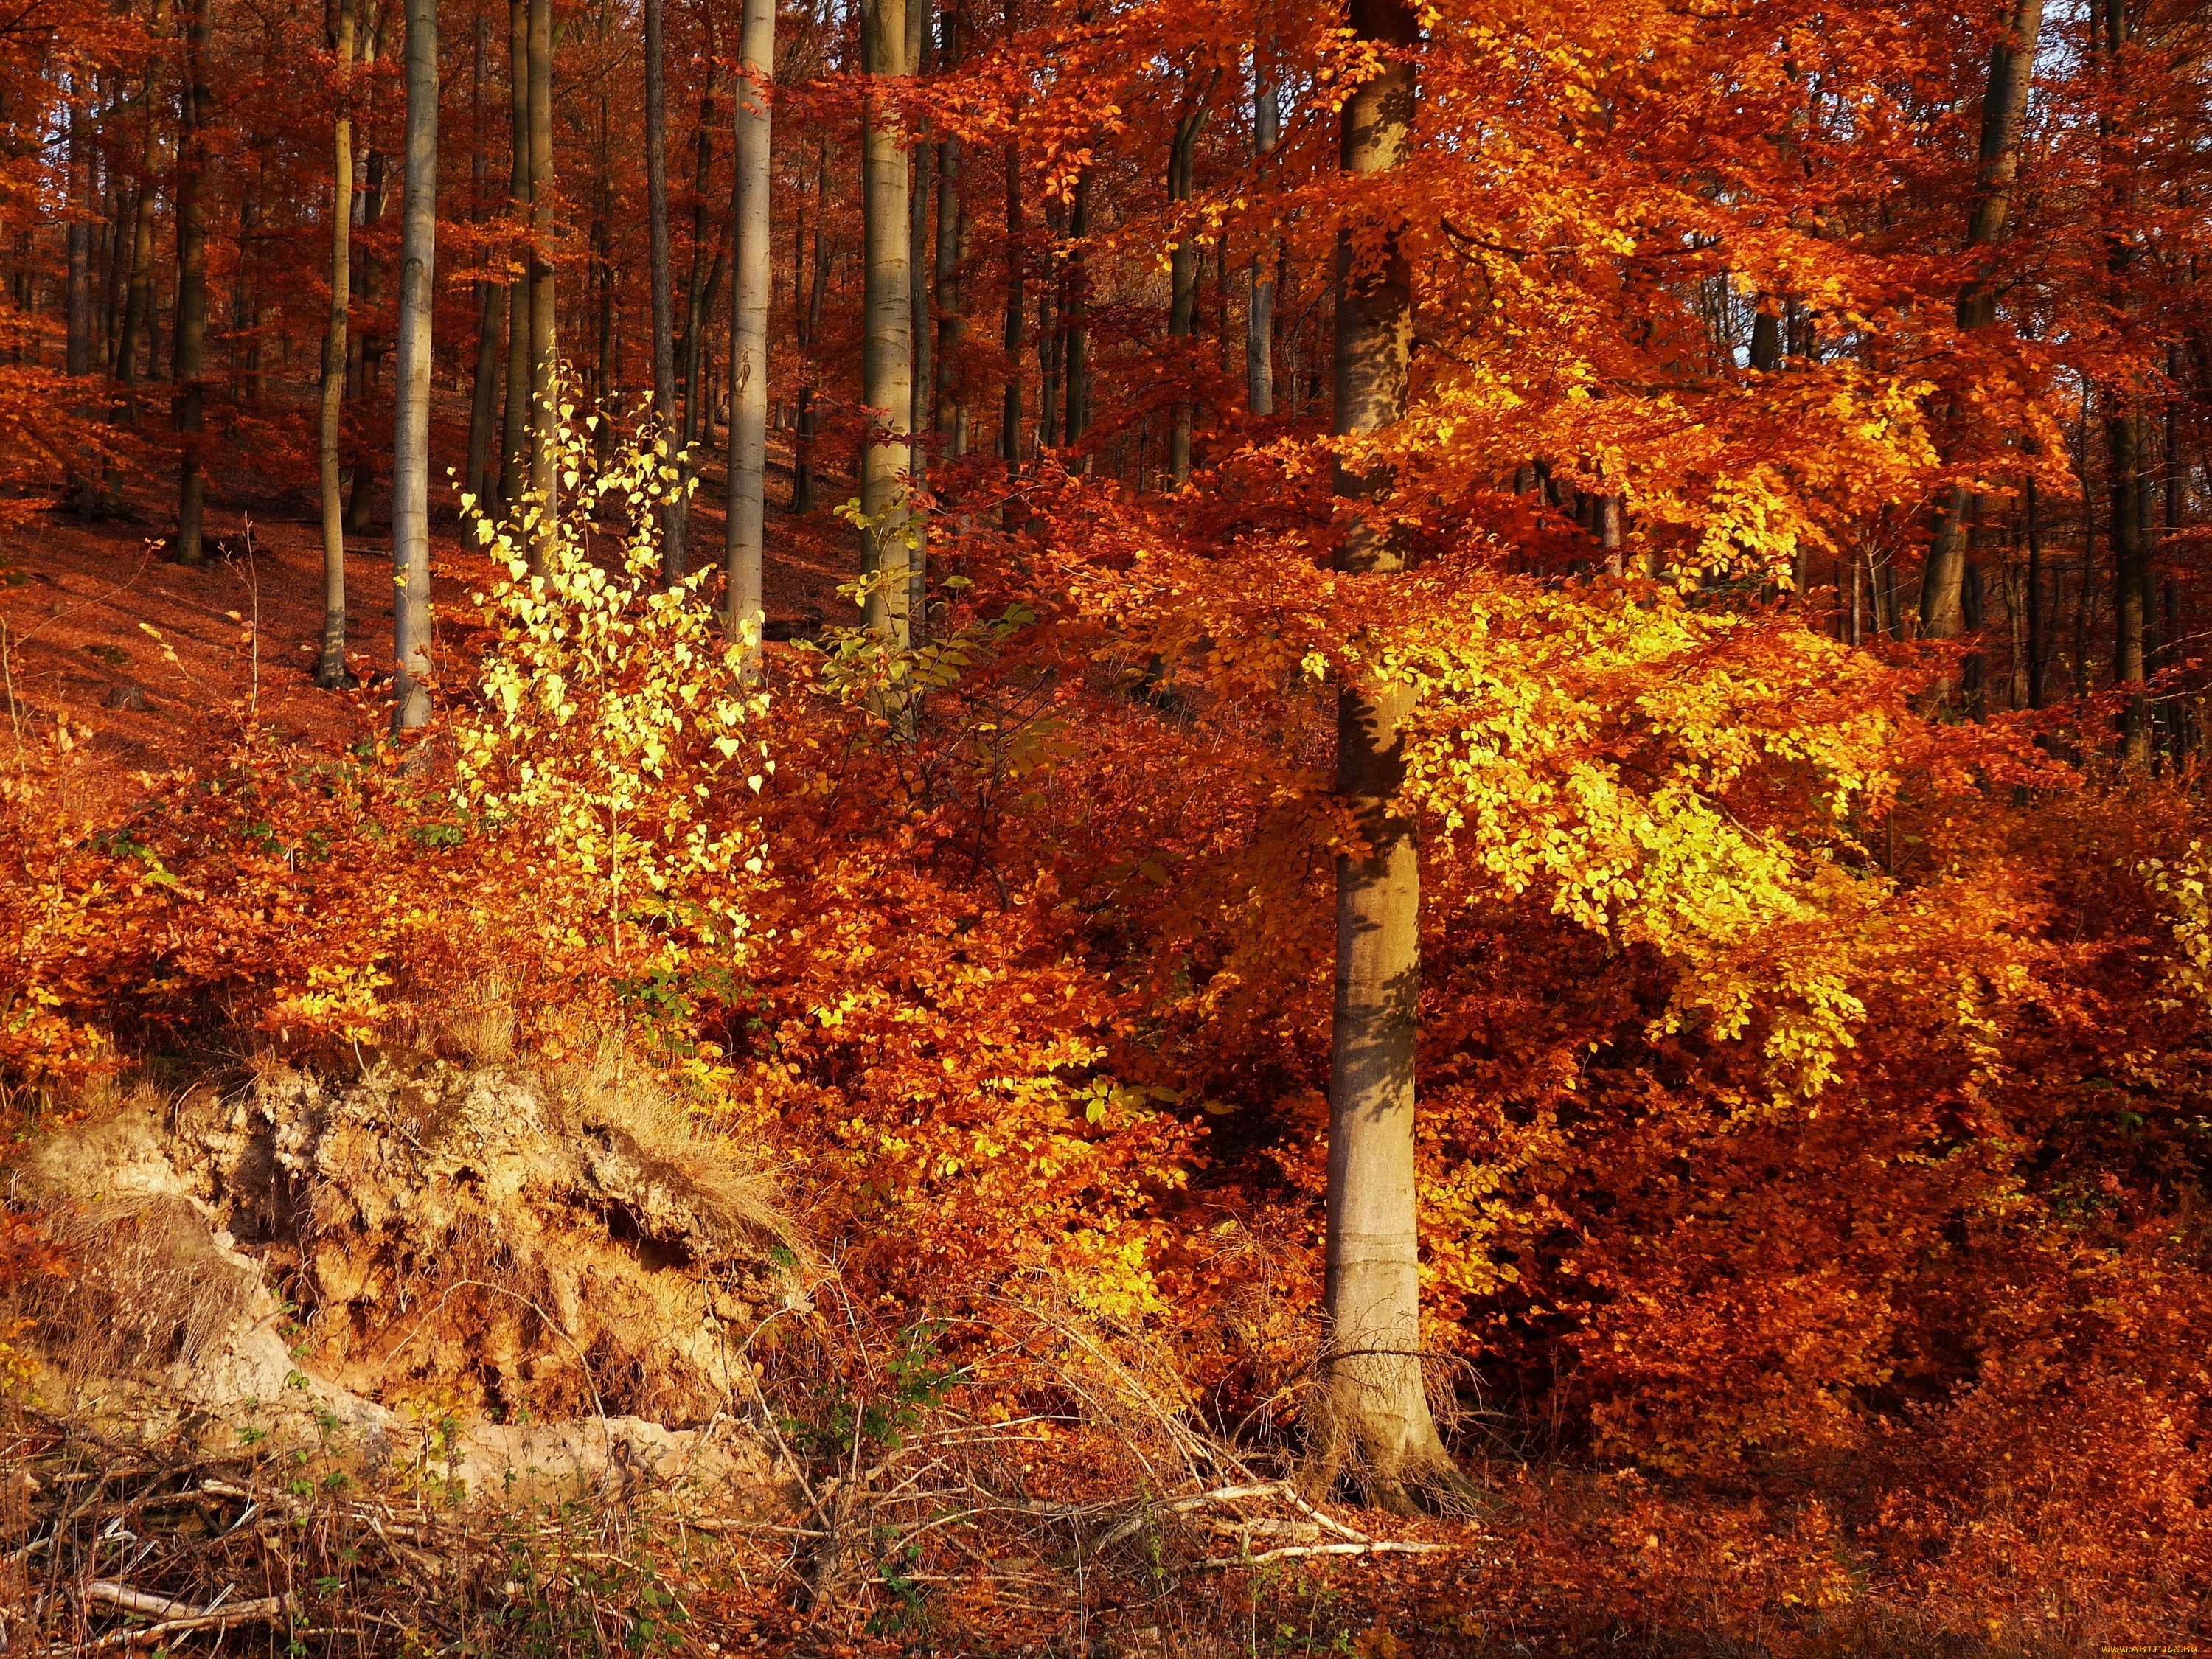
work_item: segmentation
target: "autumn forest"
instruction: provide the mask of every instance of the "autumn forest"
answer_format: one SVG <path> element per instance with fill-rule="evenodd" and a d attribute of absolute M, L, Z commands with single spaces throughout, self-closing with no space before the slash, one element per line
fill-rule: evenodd
<path fill-rule="evenodd" d="M 2212 19 L 2189 0 L 26 0 L 0 31 L 0 1650 L 399 1654 L 2028 1656 L 2194 1650 L 2212 1616 Z"/>

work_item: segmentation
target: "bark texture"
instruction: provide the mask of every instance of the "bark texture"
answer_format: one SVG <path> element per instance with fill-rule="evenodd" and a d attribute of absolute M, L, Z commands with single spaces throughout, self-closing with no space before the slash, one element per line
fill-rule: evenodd
<path fill-rule="evenodd" d="M 908 476 L 912 398 L 912 327 L 908 145 L 881 98 L 871 94 L 866 106 L 863 137 L 864 300 L 863 398 L 872 430 L 862 459 L 863 573 L 868 586 L 866 625 L 887 648 L 902 649 L 910 642 Z M 911 73 L 907 9 L 927 0 L 866 0 L 860 17 L 865 70 L 873 84 Z"/>
<path fill-rule="evenodd" d="M 735 90 L 735 261 L 729 343 L 730 413 L 727 453 L 729 490 L 725 547 L 730 634 L 741 642 L 749 667 L 758 665 L 764 617 L 763 565 L 764 533 L 769 303 L 772 281 L 771 115 L 766 90 L 773 73 L 775 0 L 744 0 L 739 39 L 743 71 Z"/>
<path fill-rule="evenodd" d="M 339 110 L 333 125 L 333 190 L 331 232 L 330 303 L 322 361 L 319 434 L 319 487 L 324 557 L 324 619 L 315 683 L 326 690 L 343 684 L 347 629 L 341 427 L 349 346 L 348 315 L 350 303 L 350 227 L 353 207 L 353 152 L 349 99 L 356 28 L 355 0 L 339 0 L 333 43 L 338 81 Z"/>
<path fill-rule="evenodd" d="M 1336 784 L 1367 845 L 1338 860 L 1325 1291 L 1327 1338 L 1322 1466 L 1330 1480 L 1350 1465 L 1371 1500 L 1403 1509 L 1427 1491 L 1460 1483 L 1438 1437 L 1425 1392 L 1419 1312 L 1414 1127 L 1420 882 L 1414 823 L 1402 805 L 1402 724 L 1412 702 L 1402 687 L 1349 684 L 1340 691 Z M 1390 428 L 1406 415 L 1413 320 L 1410 271 L 1395 229 L 1385 223 L 1378 238 L 1340 236 L 1336 276 L 1334 431 L 1354 440 Z M 1357 179 L 1401 166 L 1407 152 L 1416 96 L 1411 52 L 1419 38 L 1413 10 L 1403 0 L 1353 0 L 1354 31 L 1393 54 L 1346 101 L 1341 112 L 1340 167 Z M 1382 580 L 1405 568 L 1401 547 L 1383 520 L 1392 482 L 1389 471 L 1338 461 L 1336 493 L 1357 503 L 1339 568 L 1364 580 Z"/>
<path fill-rule="evenodd" d="M 394 590 L 395 730 L 406 732 L 427 725 L 430 717 L 429 419 L 436 201 L 439 76 L 437 0 L 405 0 L 406 33 L 404 62 L 406 93 L 395 398 L 392 495 Z"/>

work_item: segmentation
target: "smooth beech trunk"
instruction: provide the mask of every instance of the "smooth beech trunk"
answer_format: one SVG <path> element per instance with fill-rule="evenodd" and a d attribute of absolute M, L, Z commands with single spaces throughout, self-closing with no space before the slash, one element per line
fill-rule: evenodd
<path fill-rule="evenodd" d="M 404 58 L 406 98 L 395 381 L 392 502 L 394 587 L 395 731 L 418 729 L 430 720 L 431 598 L 428 540 L 429 413 L 436 211 L 439 73 L 437 0 L 405 0 L 406 34 Z"/>
<path fill-rule="evenodd" d="M 871 431 L 863 448 L 860 498 L 863 517 L 863 576 L 868 585 L 866 625 L 887 650 L 904 649 L 910 641 L 908 477 L 912 399 L 912 331 L 908 143 L 876 87 L 911 73 L 907 9 L 927 0 L 864 0 L 860 16 L 863 66 L 870 82 L 863 128 L 864 314 L 863 399 Z"/>
<path fill-rule="evenodd" d="M 1252 253 L 1246 337 L 1246 371 L 1249 410 L 1254 416 L 1268 417 L 1274 413 L 1273 346 L 1276 285 L 1274 278 L 1275 239 L 1272 236 Z M 1267 43 L 1263 40 L 1255 45 L 1254 75 L 1255 120 L 1254 147 L 1255 162 L 1263 168 L 1280 140 L 1279 97 L 1273 67 L 1267 58 Z"/>
<path fill-rule="evenodd" d="M 324 617 L 315 684 L 334 690 L 344 682 L 346 634 L 342 423 L 349 346 L 348 317 L 350 298 L 350 240 L 354 163 L 349 105 L 356 28 L 355 0 L 338 0 L 332 44 L 336 63 L 337 112 L 333 123 L 333 186 L 331 213 L 330 302 L 322 357 L 318 447 L 324 564 Z"/>
<path fill-rule="evenodd" d="M 764 619 L 763 570 L 765 507 L 765 459 L 769 383 L 769 318 L 772 278 L 771 114 L 768 90 L 773 74 L 775 0 L 744 0 L 740 39 L 741 74 L 735 92 L 735 259 L 729 342 L 730 410 L 727 458 L 729 489 L 725 549 L 728 633 L 742 644 L 748 669 L 757 669 Z"/>
<path fill-rule="evenodd" d="M 1412 693 L 1400 685 L 1347 683 L 1340 692 L 1336 787 L 1366 842 L 1364 852 L 1338 858 L 1324 1301 L 1328 1324 L 1320 1468 L 1331 1481 L 1349 1465 L 1371 1500 L 1400 1509 L 1439 1487 L 1462 1485 L 1443 1449 L 1425 1394 L 1419 1311 L 1414 1128 L 1419 908 L 1419 860 L 1414 821 L 1402 805 L 1401 723 L 1411 709 Z M 1395 233 L 1386 231 L 1378 258 L 1355 264 L 1349 231 L 1340 234 L 1336 267 L 1334 432 L 1352 440 L 1390 428 L 1406 416 L 1413 323 L 1410 268 Z M 1357 179 L 1401 166 L 1407 153 L 1416 98 L 1411 53 L 1419 33 L 1407 0 L 1352 0 L 1354 32 L 1393 55 L 1345 101 L 1340 118 L 1340 167 Z M 1357 453 L 1336 465 L 1335 493 L 1354 503 L 1338 568 L 1362 581 L 1384 581 L 1404 568 L 1402 548 L 1386 522 L 1393 480 L 1388 470 L 1361 465 Z"/>
<path fill-rule="evenodd" d="M 2019 172 L 2021 139 L 2045 0 L 2016 0 L 2007 35 L 1993 46 L 1983 107 L 1977 193 L 1966 240 L 1970 249 L 1988 249 L 2002 239 Z M 1966 626 L 1963 592 L 1969 528 L 1978 506 L 1962 489 L 1946 489 L 1937 507 L 1920 594 L 1920 634 L 1926 638 L 1955 638 Z M 1956 322 L 1962 331 L 1986 328 L 1996 318 L 1996 298 L 1990 260 L 1981 258 L 1956 301 Z"/>

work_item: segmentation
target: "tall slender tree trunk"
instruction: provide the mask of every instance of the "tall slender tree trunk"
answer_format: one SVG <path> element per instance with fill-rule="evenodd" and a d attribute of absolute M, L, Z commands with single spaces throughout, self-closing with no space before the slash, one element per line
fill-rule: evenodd
<path fill-rule="evenodd" d="M 1193 228 L 1176 222 L 1170 249 L 1170 337 L 1174 341 L 1186 341 L 1194 335 L 1197 308 L 1199 274 L 1199 249 Z M 1213 82 L 1210 77 L 1203 87 L 1193 89 L 1174 131 L 1167 167 L 1167 187 L 1171 215 L 1176 207 L 1190 200 L 1194 193 L 1195 146 L 1208 114 L 1206 104 Z M 1169 467 L 1176 485 L 1185 483 L 1189 475 L 1194 404 L 1182 397 L 1175 403 L 1169 447 Z M 1194 365 L 1186 361 L 1178 349 L 1171 371 L 1181 380 Z"/>
<path fill-rule="evenodd" d="M 763 580 L 766 428 L 769 382 L 769 319 L 772 273 L 771 114 L 768 89 L 773 76 L 775 0 L 744 0 L 740 39 L 741 74 L 734 99 L 735 234 L 736 248 L 729 343 L 728 508 L 725 548 L 729 634 L 741 644 L 748 669 L 757 670 L 764 620 Z"/>
<path fill-rule="evenodd" d="M 2008 32 L 1992 49 L 1983 108 L 1977 195 L 1967 229 L 1966 246 L 1976 250 L 1993 247 L 2002 237 L 2019 171 L 2021 135 L 2039 34 L 2044 0 L 2015 0 Z M 1969 531 L 1975 507 L 1964 489 L 1948 489 L 1938 507 L 1920 593 L 1920 633 L 1928 638 L 1955 638 L 1964 628 L 1962 590 Z M 1981 258 L 1956 301 L 1956 322 L 1962 331 L 1988 328 L 1996 315 L 1991 259 Z"/>
<path fill-rule="evenodd" d="M 556 272 L 551 259 L 556 184 L 551 121 L 552 45 L 551 0 L 528 0 L 528 137 L 532 239 L 530 272 L 531 490 L 537 521 L 529 542 L 532 568 L 541 568 L 558 507 L 555 428 L 558 421 Z"/>
<path fill-rule="evenodd" d="M 439 75 L 437 0 L 405 0 L 406 35 L 404 62 L 406 89 L 392 481 L 396 732 L 420 728 L 429 721 L 431 602 L 428 537 L 429 411 L 436 215 Z"/>
<path fill-rule="evenodd" d="M 318 447 L 324 562 L 324 617 L 315 684 L 332 690 L 344 683 L 347 628 L 342 458 L 342 422 L 348 356 L 354 160 L 350 116 L 351 71 L 356 35 L 356 0 L 337 0 L 332 46 L 336 60 L 337 112 L 333 125 L 333 187 L 331 216 L 330 305 L 322 357 Z"/>
<path fill-rule="evenodd" d="M 711 62 L 702 94 L 695 140 L 691 258 L 686 281 L 684 320 L 678 349 L 679 389 L 682 394 L 681 434 L 685 446 L 711 434 L 712 414 L 706 405 L 702 380 L 707 362 L 704 333 L 726 256 L 727 237 L 716 237 L 712 261 L 708 257 L 710 222 L 708 196 L 714 162 L 714 128 L 722 82 L 720 64 Z"/>
<path fill-rule="evenodd" d="M 141 159 L 140 185 L 136 197 L 131 236 L 130 270 L 122 327 L 117 351 L 117 377 L 126 392 L 121 405 L 123 418 L 135 424 L 137 414 L 138 362 L 141 342 L 150 335 L 153 322 L 155 218 L 161 155 L 160 121 L 161 54 L 158 50 L 149 54 L 143 94 L 146 125 Z M 167 31 L 167 0 L 157 0 L 148 33 L 157 43 Z"/>
<path fill-rule="evenodd" d="M 477 352 L 474 367 L 465 489 L 478 512 L 486 514 L 480 521 L 487 538 L 490 521 L 488 501 L 493 431 L 498 409 L 500 336 L 504 325 L 504 289 L 501 284 L 482 280 L 476 284 L 478 322 Z M 489 151 L 485 115 L 489 36 L 489 16 L 480 9 L 472 20 L 471 222 L 481 227 L 484 222 Z"/>
<path fill-rule="evenodd" d="M 665 481 L 679 488 L 681 467 L 675 453 L 678 448 L 672 278 L 667 198 L 664 0 L 643 0 L 646 173 L 647 186 L 653 406 Z M 687 517 L 680 494 L 661 503 L 661 572 L 667 586 L 679 585 L 687 573 Z"/>
<path fill-rule="evenodd" d="M 963 149 L 957 134 L 948 134 L 938 147 L 937 219 L 933 276 L 937 315 L 933 362 L 937 441 L 944 450 L 955 458 L 965 455 L 969 424 L 959 362 L 966 329 L 961 281 L 965 254 L 962 186 Z M 957 69 L 961 59 L 961 11 L 957 4 L 948 4 L 941 14 L 939 52 L 940 69 Z"/>
<path fill-rule="evenodd" d="M 1089 234 L 1091 191 L 1091 172 L 1086 167 L 1078 175 L 1073 194 L 1068 226 L 1069 252 L 1065 264 L 1063 310 L 1065 327 L 1065 396 L 1064 441 L 1072 446 L 1082 442 L 1089 423 L 1088 379 L 1089 370 L 1087 318 L 1088 270 L 1086 241 Z M 1087 474 L 1091 463 L 1086 456 L 1082 467 Z"/>
<path fill-rule="evenodd" d="M 177 303 L 176 374 L 179 385 L 176 426 L 185 440 L 180 472 L 179 527 L 174 556 L 183 565 L 198 565 L 204 561 L 203 531 L 205 479 L 200 445 L 204 426 L 204 354 L 209 299 L 206 264 L 205 194 L 209 158 L 205 129 L 212 112 L 207 61 L 213 0 L 196 0 L 187 26 L 186 83 L 177 206 L 179 279 Z"/>
<path fill-rule="evenodd" d="M 2118 374 L 2105 389 L 2112 544 L 2114 570 L 2114 682 L 2132 688 L 2122 720 L 2123 756 L 2131 766 L 2148 767 L 2152 757 L 2153 720 L 2144 687 L 2151 651 L 2149 639 L 2156 612 L 2156 585 L 2151 554 L 2147 469 L 2148 437 L 2137 390 Z M 2094 51 L 2108 96 L 2098 130 L 2111 178 L 2106 259 L 2108 302 L 2115 316 L 2124 318 L 2135 310 L 2130 274 L 2140 254 L 2129 227 L 2135 199 L 2132 179 L 2112 152 L 2130 21 L 2125 0 L 2100 0 L 2093 9 Z"/>
<path fill-rule="evenodd" d="M 234 282 L 233 321 L 234 338 L 236 396 L 249 405 L 259 403 L 263 389 L 263 353 L 259 337 L 260 307 L 257 283 L 259 240 L 265 210 L 264 198 L 267 170 L 266 145 L 257 145 L 252 167 L 245 182 L 240 201 L 239 243 Z"/>
<path fill-rule="evenodd" d="M 830 173 L 828 140 L 825 135 L 818 148 L 813 250 L 810 286 L 801 314 L 800 343 L 805 356 L 804 377 L 799 392 L 795 440 L 793 511 L 799 514 L 811 513 L 816 506 L 816 444 L 817 417 L 814 404 L 818 364 L 815 353 L 823 319 L 826 302 L 830 246 L 827 238 L 827 209 Z"/>
<path fill-rule="evenodd" d="M 2045 559 L 2043 531 L 2037 487 L 2032 477 L 2025 483 L 2023 506 L 2027 548 L 2027 567 L 2025 580 L 2026 687 L 2027 708 L 2039 710 L 2045 706 L 2048 656 Z"/>
<path fill-rule="evenodd" d="M 1007 375 L 1003 392 L 999 452 L 1007 468 L 1007 500 L 1002 516 L 1003 527 L 1012 531 L 1022 521 L 1021 509 L 1013 496 L 1013 477 L 1019 471 L 1024 398 L 1025 275 L 1024 222 L 1021 189 L 1018 146 L 1010 137 L 1005 151 L 1006 298 L 1002 343 L 1007 362 Z"/>
<path fill-rule="evenodd" d="M 908 538 L 913 514 L 908 490 L 911 450 L 913 342 L 908 144 L 879 89 L 884 82 L 912 74 L 908 9 L 927 0 L 863 0 L 860 20 L 863 66 L 870 82 L 863 128 L 864 309 L 863 398 L 871 433 L 864 445 L 860 486 L 867 627 L 886 649 L 903 649 L 911 642 Z"/>
<path fill-rule="evenodd" d="M 1274 277 L 1276 240 L 1272 235 L 1253 254 L 1250 266 L 1246 343 L 1248 407 L 1254 417 L 1268 417 L 1275 412 L 1273 347 L 1276 287 Z M 1274 67 L 1269 58 L 1269 43 L 1264 39 L 1255 42 L 1255 161 L 1263 171 L 1280 139 L 1280 104 Z"/>
<path fill-rule="evenodd" d="M 501 439 L 501 496 L 508 519 L 519 522 L 529 490 L 530 400 L 532 383 L 530 263 L 526 256 L 507 285 L 507 344 Z M 531 194 L 529 106 L 529 0 L 509 0 L 509 51 L 511 147 L 509 198 L 512 228 L 519 231 L 526 227 Z"/>
<path fill-rule="evenodd" d="M 1414 821 L 1402 802 L 1402 728 L 1413 696 L 1402 684 L 1350 683 L 1340 693 L 1336 787 L 1366 842 L 1363 851 L 1338 857 L 1326 1256 L 1326 1405 L 1321 1468 L 1331 1480 L 1351 1462 L 1371 1499 L 1400 1509 L 1436 1486 L 1462 1486 L 1441 1444 L 1425 1389 L 1419 1310 L 1414 1126 L 1419 972 L 1419 876 Z M 1407 413 L 1413 319 L 1411 270 L 1395 232 L 1386 234 L 1378 260 L 1355 267 L 1349 231 L 1338 240 L 1335 325 L 1335 433 L 1355 441 L 1395 425 Z M 1398 167 L 1407 157 L 1416 100 L 1412 55 L 1419 33 L 1409 0 L 1352 0 L 1354 33 L 1393 55 L 1345 101 L 1340 118 L 1340 166 L 1355 179 Z M 1405 568 L 1401 544 L 1386 520 L 1394 478 L 1353 451 L 1337 463 L 1336 493 L 1353 504 L 1338 568 L 1365 581 L 1383 581 Z"/>
<path fill-rule="evenodd" d="M 84 89 L 72 76 L 66 141 L 69 221 L 66 234 L 65 373 L 74 377 L 89 376 L 94 368 L 94 321 L 92 267 L 94 209 L 92 196 L 90 145 L 86 131 L 91 118 L 81 106 Z"/>

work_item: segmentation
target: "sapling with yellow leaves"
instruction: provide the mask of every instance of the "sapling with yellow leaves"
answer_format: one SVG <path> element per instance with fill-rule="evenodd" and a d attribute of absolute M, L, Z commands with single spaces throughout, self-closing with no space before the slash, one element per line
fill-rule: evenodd
<path fill-rule="evenodd" d="M 457 806 L 486 830 L 510 842 L 509 856 L 537 864 L 546 928 L 574 945 L 605 946 L 620 973 L 682 966 L 698 951 L 726 961 L 745 949 L 749 892 L 765 874 L 767 852 L 750 806 L 775 770 L 758 729 L 767 696 L 745 670 L 757 638 L 726 639 L 695 592 L 709 573 L 661 585 L 660 506 L 687 482 L 669 465 L 665 441 L 642 426 L 603 464 L 592 456 L 596 416 L 580 427 L 566 417 L 552 436 L 562 489 L 559 511 L 547 515 L 532 501 L 508 521 L 489 523 L 467 497 L 484 544 L 508 573 L 489 593 L 474 596 L 500 637 L 482 666 L 477 704 L 456 720 Z M 623 526 L 611 536 L 599 528 L 603 513 Z"/>

